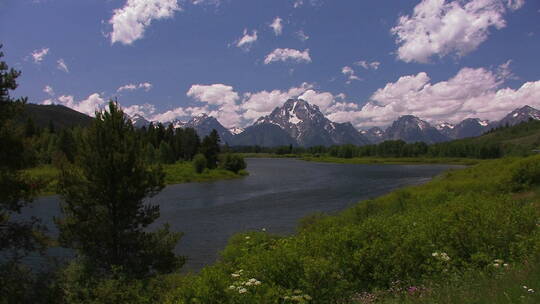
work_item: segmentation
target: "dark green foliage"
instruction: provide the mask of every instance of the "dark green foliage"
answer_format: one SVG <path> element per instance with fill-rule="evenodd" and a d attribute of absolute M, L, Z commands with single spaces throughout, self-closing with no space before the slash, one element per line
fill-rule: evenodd
<path fill-rule="evenodd" d="M 221 165 L 224 169 L 237 173 L 241 170 L 244 170 L 247 166 L 244 159 L 241 155 L 228 153 L 223 158 L 221 162 Z"/>
<path fill-rule="evenodd" d="M 193 165 L 195 170 L 198 174 L 202 173 L 207 166 L 207 160 L 205 156 L 203 154 L 199 153 L 193 158 Z"/>
<path fill-rule="evenodd" d="M 218 163 L 218 156 L 220 152 L 220 139 L 218 134 L 215 128 L 209 135 L 204 138 L 201 144 L 201 153 L 205 155 L 207 162 L 207 166 L 209 169 L 213 169 L 217 167 Z"/>
<path fill-rule="evenodd" d="M 540 185 L 540 155 L 530 158 L 524 159 L 515 163 L 510 169 L 510 175 L 509 179 L 508 184 L 511 190 L 516 191 L 523 190 L 527 190 L 535 186 Z"/>
<path fill-rule="evenodd" d="M 0 302 L 4 303 L 9 302 L 15 303 L 25 300 L 26 295 L 19 289 L 20 285 L 30 285 L 34 283 L 30 278 L 25 282 L 21 276 L 27 271 L 19 262 L 22 258 L 33 252 L 43 252 L 46 247 L 46 240 L 43 235 L 44 229 L 37 218 L 26 219 L 18 217 L 21 209 L 29 205 L 39 188 L 37 181 L 30 179 L 19 171 L 27 165 L 24 152 L 25 143 L 23 142 L 24 132 L 14 120 L 26 102 L 26 98 L 12 99 L 8 92 L 17 88 L 16 80 L 21 73 L 10 68 L 4 61 L 0 61 Z M 0 44 L 0 59 L 3 57 Z"/>
<path fill-rule="evenodd" d="M 159 159 L 160 163 L 166 164 L 170 164 L 176 162 L 176 158 L 173 150 L 169 144 L 165 141 L 162 141 L 159 147 Z"/>
<path fill-rule="evenodd" d="M 60 232 L 59 240 L 65 246 L 76 249 L 96 270 L 109 273 L 115 268 L 137 276 L 142 276 L 155 272 L 168 272 L 178 269 L 183 263 L 183 259 L 174 255 L 173 250 L 181 235 L 169 231 L 167 226 L 155 232 L 147 232 L 146 228 L 159 217 L 159 207 L 145 203 L 143 199 L 156 195 L 164 186 L 164 174 L 160 167 L 149 166 L 144 157 L 142 144 L 138 139 L 131 123 L 127 121 L 123 113 L 114 102 L 109 102 L 108 111 L 98 112 L 92 125 L 78 140 L 78 154 L 74 164 L 63 163 L 59 184 L 60 191 L 63 201 L 61 205 L 64 218 L 56 219 Z"/>

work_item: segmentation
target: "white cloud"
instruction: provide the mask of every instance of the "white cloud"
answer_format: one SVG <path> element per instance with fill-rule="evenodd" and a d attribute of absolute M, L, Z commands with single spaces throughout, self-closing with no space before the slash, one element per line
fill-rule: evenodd
<path fill-rule="evenodd" d="M 300 30 L 296 32 L 296 35 L 300 41 L 304 42 L 308 40 L 310 37 L 302 30 Z"/>
<path fill-rule="evenodd" d="M 76 101 L 72 95 L 63 95 L 55 99 L 48 99 L 42 102 L 42 104 L 60 104 L 80 112 L 91 116 L 95 116 L 95 111 L 99 110 L 107 103 L 104 98 L 101 97 L 99 93 L 94 93 L 89 96 L 85 99 L 80 101 Z"/>
<path fill-rule="evenodd" d="M 177 0 L 127 0 L 124 7 L 115 10 L 113 15 L 109 22 L 112 26 L 113 30 L 110 34 L 111 43 L 119 42 L 123 44 L 128 45 L 143 37 L 146 27 L 148 27 L 155 18 L 155 20 L 171 18 L 175 12 L 182 10 L 178 4 Z"/>
<path fill-rule="evenodd" d="M 278 36 L 282 34 L 283 27 L 282 22 L 283 21 L 280 17 L 276 17 L 273 21 L 273 22 L 268 26 L 272 28 L 276 36 Z"/>
<path fill-rule="evenodd" d="M 32 56 L 34 63 L 35 63 L 39 64 L 45 57 L 49 52 L 49 48 L 41 48 L 43 49 L 35 50 L 31 53 L 31 57 Z"/>
<path fill-rule="evenodd" d="M 191 86 L 186 95 L 195 99 L 199 101 L 214 105 L 233 104 L 239 99 L 239 95 L 234 91 L 233 87 L 224 84 L 220 84 L 204 85 L 196 84 Z"/>
<path fill-rule="evenodd" d="M 44 92 L 50 96 L 54 96 L 55 95 L 54 91 L 52 87 L 48 85 L 46 85 L 43 90 L 43 92 Z"/>
<path fill-rule="evenodd" d="M 422 0 L 414 9 L 413 14 L 400 17 L 396 26 L 390 30 L 396 37 L 396 42 L 399 46 L 396 56 L 401 60 L 407 62 L 414 61 L 424 63 L 429 62 L 430 58 L 435 55 L 442 57 L 454 53 L 458 56 L 463 56 L 475 49 L 488 38 L 490 28 L 500 29 L 506 26 L 504 15 L 509 7 L 512 11 L 522 6 L 524 1 L 502 0 L 481 0 L 459 1 L 431 0 Z"/>
<path fill-rule="evenodd" d="M 512 10 L 516 10 L 520 8 L 524 5 L 525 1 L 526 0 L 507 0 L 507 6 Z"/>
<path fill-rule="evenodd" d="M 124 113 L 130 116 L 138 115 L 142 116 L 146 118 L 155 113 L 155 106 L 151 104 L 147 103 L 146 103 L 142 105 L 133 105 L 126 107 L 122 107 Z"/>
<path fill-rule="evenodd" d="M 304 4 L 303 0 L 294 0 L 293 6 L 294 8 L 298 8 L 302 6 Z"/>
<path fill-rule="evenodd" d="M 413 75 L 400 77 L 396 82 L 387 84 L 384 88 L 379 89 L 371 96 L 370 100 L 355 116 L 356 125 L 367 126 L 386 126 L 401 115 L 410 114 L 418 116 L 430 122 L 446 121 L 456 123 L 466 118 L 478 117 L 484 119 L 497 120 L 513 110 L 526 104 L 535 107 L 540 107 L 540 81 L 526 83 L 516 90 L 509 88 L 500 88 L 507 76 L 504 71 L 493 72 L 482 68 L 463 68 L 453 77 L 446 81 L 431 83 L 428 75 L 423 72 Z"/>
<path fill-rule="evenodd" d="M 137 89 L 145 89 L 143 90 L 148 91 L 152 88 L 152 84 L 148 82 L 143 82 L 145 83 L 133 84 L 134 83 L 127 84 L 122 86 L 117 89 L 117 93 L 119 93 L 123 91 L 133 91 Z"/>
<path fill-rule="evenodd" d="M 248 51 L 251 47 L 257 40 L 258 38 L 257 31 L 253 30 L 250 35 L 247 29 L 244 29 L 243 35 L 241 38 L 237 40 L 236 45 L 236 46 L 245 50 Z"/>
<path fill-rule="evenodd" d="M 381 63 L 377 61 L 375 61 L 371 62 L 362 60 L 354 63 L 354 64 L 362 67 L 367 70 L 371 69 L 376 70 L 378 69 Z"/>
<path fill-rule="evenodd" d="M 62 58 L 57 61 L 57 69 L 58 69 L 65 72 L 65 73 L 69 73 L 69 69 L 67 65 L 63 59 Z"/>
<path fill-rule="evenodd" d="M 267 55 L 264 61 L 265 64 L 269 64 L 273 62 L 282 61 L 282 62 L 291 61 L 298 63 L 309 63 L 312 61 L 309 53 L 309 49 L 302 51 L 287 48 L 283 49 L 282 48 L 278 48 L 273 51 Z"/>
<path fill-rule="evenodd" d="M 362 79 L 357 76 L 356 75 L 354 69 L 349 66 L 346 66 L 341 69 L 342 74 L 343 74 L 348 77 L 348 79 L 347 83 L 349 84 L 353 81 L 356 80 L 360 81 Z"/>

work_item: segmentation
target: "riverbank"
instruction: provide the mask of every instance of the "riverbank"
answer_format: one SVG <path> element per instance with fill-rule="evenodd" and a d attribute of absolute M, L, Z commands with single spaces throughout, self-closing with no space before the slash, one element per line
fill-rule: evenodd
<path fill-rule="evenodd" d="M 221 180 L 226 180 L 244 177 L 249 174 L 245 169 L 237 173 L 219 168 L 210 170 L 206 168 L 201 174 L 197 174 L 191 162 L 179 162 L 174 164 L 166 164 L 162 165 L 165 175 L 165 183 L 168 185 L 195 182 L 207 182 Z M 40 196 L 56 195 L 57 187 L 57 183 L 59 172 L 57 168 L 51 165 L 46 165 L 25 170 L 25 172 L 30 178 L 39 180 L 43 187 Z"/>
<path fill-rule="evenodd" d="M 172 283 L 160 299 L 166 303 L 192 303 L 195 299 L 203 303 L 260 303 L 376 303 L 462 303 L 469 295 L 481 303 L 537 303 L 540 284 L 537 273 L 528 271 L 527 263 L 535 263 L 540 257 L 540 156 L 526 158 L 510 158 L 484 161 L 472 167 L 450 171 L 426 184 L 404 188 L 378 198 L 362 202 L 336 216 L 314 215 L 301 221 L 299 232 L 292 236 L 276 236 L 263 231 L 236 234 L 230 241 L 219 262 L 194 275 L 170 277 Z"/>

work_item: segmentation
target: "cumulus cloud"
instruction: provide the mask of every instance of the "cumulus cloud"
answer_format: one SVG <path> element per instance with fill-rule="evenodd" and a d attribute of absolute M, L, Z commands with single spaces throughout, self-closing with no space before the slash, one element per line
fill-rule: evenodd
<path fill-rule="evenodd" d="M 304 4 L 303 0 L 294 0 L 293 5 L 294 8 L 298 8 L 302 6 Z"/>
<path fill-rule="evenodd" d="M 155 113 L 155 106 L 151 104 L 147 103 L 146 103 L 142 105 L 133 105 L 126 107 L 121 107 L 124 112 L 124 113 L 130 116 L 138 115 L 142 116 L 146 118 L 151 116 L 151 115 Z"/>
<path fill-rule="evenodd" d="M 84 113 L 90 116 L 95 116 L 95 111 L 99 110 L 107 103 L 104 98 L 101 97 L 99 93 L 94 93 L 89 96 L 85 99 L 80 101 L 76 101 L 72 95 L 63 95 L 55 99 L 48 99 L 42 102 L 42 104 L 60 104 L 75 110 L 79 112 Z"/>
<path fill-rule="evenodd" d="M 54 96 L 55 95 L 54 91 L 52 87 L 48 85 L 46 85 L 43 90 L 43 92 L 44 92 L 50 96 Z"/>
<path fill-rule="evenodd" d="M 354 69 L 349 66 L 346 66 L 342 68 L 341 73 L 348 77 L 347 84 L 353 83 L 351 82 L 355 80 L 361 81 L 360 80 L 362 79 L 357 76 L 356 75 Z"/>
<path fill-rule="evenodd" d="M 112 31 L 110 34 L 111 43 L 119 42 L 123 44 L 128 45 L 143 37 L 145 30 L 150 25 L 153 20 L 166 19 L 172 17 L 176 11 L 182 10 L 178 4 L 177 0 L 127 0 L 124 7 L 115 10 L 113 15 L 109 22 L 112 26 Z"/>
<path fill-rule="evenodd" d="M 66 73 L 69 73 L 69 69 L 67 65 L 63 59 L 62 58 L 57 61 L 57 69 L 58 69 Z"/>
<path fill-rule="evenodd" d="M 237 40 L 236 45 L 236 46 L 245 50 L 248 51 L 251 47 L 257 40 L 258 38 L 257 32 L 258 31 L 254 30 L 250 34 L 247 29 L 244 29 L 243 34 L 243 36 Z"/>
<path fill-rule="evenodd" d="M 228 85 L 220 84 L 204 85 L 196 84 L 191 86 L 186 95 L 195 99 L 202 102 L 215 105 L 229 104 L 233 104 L 239 99 L 239 95 L 234 91 L 233 87 Z"/>
<path fill-rule="evenodd" d="M 228 85 L 220 84 L 204 85 L 196 84 L 191 86 L 186 95 L 200 102 L 206 103 L 210 105 L 218 106 L 209 112 L 209 115 L 216 117 L 225 127 L 232 127 L 239 123 L 241 116 L 239 113 L 239 107 L 236 103 L 240 97 L 238 93 L 234 91 L 233 87 Z"/>
<path fill-rule="evenodd" d="M 290 61 L 298 63 L 309 63 L 312 61 L 309 53 L 309 49 L 303 50 L 305 51 L 300 51 L 295 49 L 281 48 L 277 48 L 266 56 L 264 63 L 267 64 L 274 62 L 282 61 L 283 62 Z"/>
<path fill-rule="evenodd" d="M 419 62 L 424 63 L 429 62 L 430 58 L 435 55 L 442 57 L 454 53 L 458 56 L 463 56 L 474 50 L 487 39 L 491 28 L 500 29 L 506 26 L 504 16 L 508 8 L 514 10 L 520 8 L 523 4 L 524 0 L 476 0 L 464 1 L 422 0 L 414 9 L 413 13 L 399 18 L 396 26 L 391 29 L 392 34 L 396 36 L 396 42 L 399 46 L 396 56 L 401 60 L 407 62 Z"/>
<path fill-rule="evenodd" d="M 540 107 L 540 81 L 526 83 L 516 90 L 509 88 L 501 88 L 507 75 L 500 75 L 500 68 L 495 72 L 482 68 L 463 68 L 453 77 L 445 81 L 431 83 L 431 79 L 425 72 L 401 77 L 395 82 L 389 83 L 383 88 L 378 89 L 371 97 L 369 102 L 358 112 L 354 114 L 357 125 L 366 126 L 386 126 L 401 115 L 410 114 L 418 116 L 430 122 L 450 121 L 455 123 L 467 118 L 479 117 L 483 119 L 496 120 L 513 110 L 526 104 L 535 107 Z"/>
<path fill-rule="evenodd" d="M 35 50 L 31 53 L 31 54 L 33 61 L 38 64 L 42 62 L 45 57 L 49 52 L 49 48 L 41 48 L 43 49 Z"/>
<path fill-rule="evenodd" d="M 367 70 L 371 69 L 376 70 L 378 69 L 381 63 L 377 61 L 370 62 L 368 61 L 363 60 L 355 62 L 355 65 L 361 66 L 363 68 Z"/>
<path fill-rule="evenodd" d="M 152 88 L 152 84 L 148 82 L 142 82 L 144 83 L 134 84 L 133 83 L 127 84 L 122 86 L 117 89 L 117 93 L 119 93 L 123 91 L 133 91 L 138 89 L 142 89 L 146 91 L 148 91 Z"/>
<path fill-rule="evenodd" d="M 276 17 L 273 21 L 269 26 L 270 27 L 273 29 L 275 35 L 278 36 L 282 34 L 283 27 L 282 22 L 283 21 L 280 17 Z"/>

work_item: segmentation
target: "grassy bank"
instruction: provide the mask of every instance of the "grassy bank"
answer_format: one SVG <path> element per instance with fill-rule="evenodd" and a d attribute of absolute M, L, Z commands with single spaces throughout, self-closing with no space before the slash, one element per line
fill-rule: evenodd
<path fill-rule="evenodd" d="M 522 290 L 524 285 L 538 292 L 538 272 L 528 271 L 527 263 L 540 259 L 540 156 L 523 159 L 514 158 L 486 161 L 465 169 L 448 172 L 427 184 L 405 188 L 373 200 L 365 201 L 335 216 L 314 215 L 303 220 L 296 235 L 286 237 L 278 236 L 262 231 L 247 232 L 233 237 L 224 251 L 220 262 L 204 269 L 201 273 L 188 276 L 170 276 L 171 281 L 159 300 L 168 303 L 374 303 L 374 299 L 382 303 L 467 303 L 463 299 L 470 297 L 479 299 L 474 303 L 491 303 L 492 299 L 506 303 L 534 303 L 539 300 L 538 294 Z M 422 290 L 422 299 L 406 295 L 403 290 Z M 492 284 L 506 284 L 493 289 Z"/>
<path fill-rule="evenodd" d="M 136 279 L 116 276 L 99 278 L 87 278 L 76 261 L 64 271 L 67 283 L 61 287 L 67 298 L 66 303 L 150 303 L 201 304 L 226 303 L 243 304 L 254 303 L 271 304 L 300 303 L 335 304 L 403 303 L 540 303 L 540 297 L 540 156 L 524 158 L 509 158 L 485 161 L 463 169 L 448 171 L 426 184 L 404 188 L 378 198 L 364 201 L 334 216 L 316 214 L 301 220 L 296 235 L 286 236 L 275 235 L 268 231 L 251 231 L 235 235 L 221 254 L 220 261 L 194 274 L 170 274 L 147 279 Z"/>
<path fill-rule="evenodd" d="M 323 162 L 347 164 L 445 164 L 468 165 L 473 165 L 479 163 L 481 160 L 466 158 L 453 158 L 431 157 L 407 157 L 393 158 L 371 157 L 343 158 L 341 158 L 324 155 L 319 157 L 311 156 L 304 156 L 299 158 L 306 161 Z"/>
<path fill-rule="evenodd" d="M 219 168 L 210 170 L 206 169 L 200 174 L 196 173 L 194 168 L 191 162 L 180 162 L 173 164 L 167 164 L 162 166 L 165 173 L 165 180 L 166 184 L 174 184 L 194 182 L 205 182 L 238 178 L 244 176 L 248 175 L 248 171 L 242 170 L 237 174 L 231 171 Z M 59 172 L 58 169 L 51 165 L 47 165 L 25 170 L 25 172 L 29 177 L 40 181 L 43 185 L 43 189 L 40 195 L 52 195 L 56 193 L 57 181 Z"/>

